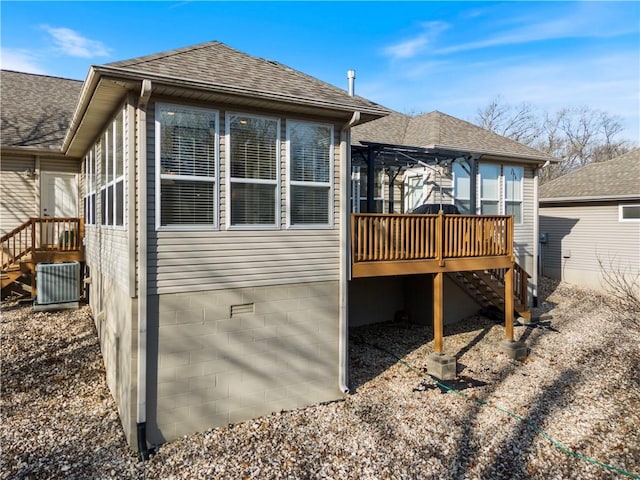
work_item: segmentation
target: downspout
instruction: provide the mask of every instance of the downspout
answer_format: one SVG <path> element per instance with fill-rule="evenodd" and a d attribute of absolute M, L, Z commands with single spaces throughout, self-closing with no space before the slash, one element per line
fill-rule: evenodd
<path fill-rule="evenodd" d="M 350 204 L 351 152 L 350 129 L 360 122 L 360 111 L 355 111 L 350 119 L 342 128 L 340 132 L 340 157 L 341 161 L 340 182 L 340 263 L 339 336 L 339 388 L 344 394 L 349 394 L 348 381 L 348 287 L 350 276 Z"/>
<path fill-rule="evenodd" d="M 361 115 L 360 111 L 354 111 L 350 120 L 340 130 L 340 158 L 341 162 L 340 181 L 340 271 L 339 288 L 340 292 L 339 305 L 339 388 L 345 394 L 349 394 L 348 381 L 348 286 L 351 273 L 350 264 L 351 260 L 350 251 L 350 217 L 351 207 L 350 198 L 351 176 L 351 128 L 360 122 Z M 348 70 L 347 74 L 348 82 L 348 92 L 349 96 L 354 96 L 355 70 Z"/>
<path fill-rule="evenodd" d="M 147 106 L 151 95 L 152 85 L 150 80 L 144 79 L 142 85 L 138 105 L 139 116 L 138 121 L 138 154 L 137 158 L 138 170 L 138 241 L 139 245 L 138 254 L 138 325 L 137 348 L 137 397 L 136 420 L 138 450 L 141 460 L 147 460 L 149 456 L 146 437 L 146 392 L 147 358 L 147 226 L 147 139 L 146 131 L 147 127 Z"/>

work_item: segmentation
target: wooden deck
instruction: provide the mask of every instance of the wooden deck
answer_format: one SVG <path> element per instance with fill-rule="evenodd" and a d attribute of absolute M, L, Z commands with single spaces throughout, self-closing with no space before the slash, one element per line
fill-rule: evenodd
<path fill-rule="evenodd" d="M 456 272 L 478 272 L 472 280 L 482 283 L 482 287 L 491 289 L 502 299 L 497 305 L 505 312 L 505 338 L 513 342 L 514 309 L 518 308 L 518 313 L 526 317 L 531 317 L 527 307 L 527 286 L 528 274 L 515 262 L 513 239 L 513 216 L 503 216 L 373 214 L 351 214 L 351 265 L 353 278 L 418 274 L 433 274 L 433 299 L 434 351 L 439 354 L 443 353 L 443 339 L 444 275 Z"/>
<path fill-rule="evenodd" d="M 353 214 L 351 218 L 351 244 L 352 274 L 353 278 L 394 275 L 464 271 L 507 268 L 513 265 L 513 217 L 507 216 L 434 215 Z"/>

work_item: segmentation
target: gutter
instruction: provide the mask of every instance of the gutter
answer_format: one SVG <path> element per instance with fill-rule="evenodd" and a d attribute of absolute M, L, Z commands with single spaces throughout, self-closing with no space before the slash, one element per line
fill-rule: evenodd
<path fill-rule="evenodd" d="M 146 397 L 147 353 L 147 221 L 147 138 L 146 130 L 147 114 L 147 106 L 151 95 L 152 85 L 150 80 L 144 79 L 142 85 L 138 105 L 138 156 L 137 160 L 138 168 L 138 240 L 139 244 L 138 257 L 138 321 L 137 344 L 137 394 L 136 417 L 138 450 L 141 460 L 148 460 L 150 451 L 147 446 L 146 435 Z"/>
<path fill-rule="evenodd" d="M 348 381 L 348 284 L 350 277 L 350 206 L 351 150 L 351 128 L 359 123 L 361 119 L 360 111 L 354 111 L 352 117 L 340 130 L 340 158 L 341 162 L 340 181 L 340 266 L 339 323 L 339 388 L 344 394 L 349 394 Z"/>
<path fill-rule="evenodd" d="M 548 197 L 540 199 L 540 203 L 544 204 L 561 203 L 585 203 L 592 202 L 615 201 L 633 201 L 640 200 L 640 196 L 637 194 L 617 195 L 587 196 L 561 197 Z"/>

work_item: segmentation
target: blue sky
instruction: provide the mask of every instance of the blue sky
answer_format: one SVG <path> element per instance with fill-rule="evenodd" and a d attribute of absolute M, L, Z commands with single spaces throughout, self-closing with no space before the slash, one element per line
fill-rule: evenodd
<path fill-rule="evenodd" d="M 346 70 L 357 70 L 356 93 L 405 113 L 438 110 L 470 121 L 497 94 L 510 104 L 528 102 L 543 110 L 555 111 L 564 107 L 586 106 L 620 116 L 625 128 L 624 137 L 640 144 L 640 2 L 248 2 L 164 1 L 160 2 L 17 2 L 1 1 L 1 30 L 2 68 L 84 80 L 89 66 L 168 50 L 216 39 L 249 54 L 275 60 L 346 89 Z"/>

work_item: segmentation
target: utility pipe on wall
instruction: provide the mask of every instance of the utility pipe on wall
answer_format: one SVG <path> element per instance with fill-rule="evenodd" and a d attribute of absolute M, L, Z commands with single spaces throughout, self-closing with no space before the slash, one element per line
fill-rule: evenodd
<path fill-rule="evenodd" d="M 147 460 L 149 456 L 146 438 L 146 386 L 147 364 L 147 218 L 147 137 L 146 133 L 147 113 L 147 106 L 151 95 L 152 87 L 151 81 L 144 79 L 142 84 L 138 107 L 139 116 L 138 127 L 138 136 L 139 140 L 137 161 L 138 169 L 138 242 L 139 246 L 138 257 L 138 321 L 137 354 L 137 406 L 136 410 L 137 436 L 139 454 L 142 460 Z"/>

